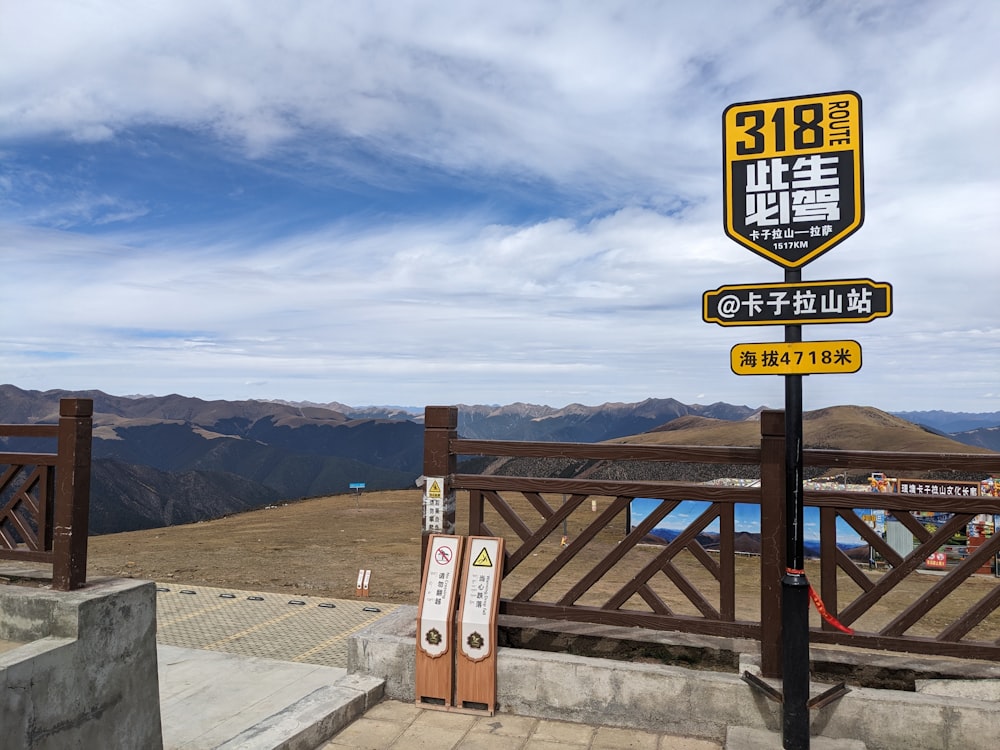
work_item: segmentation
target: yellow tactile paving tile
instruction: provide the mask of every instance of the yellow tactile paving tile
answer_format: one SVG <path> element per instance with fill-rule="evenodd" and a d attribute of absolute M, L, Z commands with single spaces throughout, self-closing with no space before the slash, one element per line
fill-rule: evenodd
<path fill-rule="evenodd" d="M 218 651 L 235 654 L 346 668 L 346 638 L 394 609 L 396 605 L 372 602 L 366 599 L 348 600 L 330 599 L 175 584 L 157 584 L 157 640 L 166 645 Z"/>

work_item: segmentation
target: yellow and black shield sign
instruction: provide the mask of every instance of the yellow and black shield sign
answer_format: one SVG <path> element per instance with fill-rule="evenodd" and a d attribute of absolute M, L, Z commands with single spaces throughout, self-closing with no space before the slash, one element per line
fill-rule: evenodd
<path fill-rule="evenodd" d="M 861 97 L 854 92 L 846 91 L 801 97 L 732 104 L 723 112 L 724 198 L 724 222 L 727 235 L 754 252 L 786 268 L 799 268 L 835 246 L 862 225 L 864 213 L 861 113 Z"/>

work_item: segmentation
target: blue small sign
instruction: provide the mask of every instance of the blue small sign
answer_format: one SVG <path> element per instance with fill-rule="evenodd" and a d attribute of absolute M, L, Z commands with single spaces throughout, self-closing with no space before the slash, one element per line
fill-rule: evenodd
<path fill-rule="evenodd" d="M 350 489 L 363 489 L 367 486 L 366 485 L 363 481 L 359 483 L 350 483 L 349 486 Z"/>

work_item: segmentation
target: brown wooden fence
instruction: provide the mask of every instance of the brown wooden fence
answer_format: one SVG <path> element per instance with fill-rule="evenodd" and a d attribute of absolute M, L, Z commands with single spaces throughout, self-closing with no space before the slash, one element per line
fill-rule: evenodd
<path fill-rule="evenodd" d="M 468 495 L 468 532 L 472 534 L 506 538 L 501 611 L 505 614 L 756 639 L 760 642 L 764 675 L 781 675 L 781 579 L 785 571 L 784 413 L 763 412 L 759 447 L 657 446 L 468 440 L 458 438 L 456 407 L 428 407 L 425 413 L 425 475 L 448 478 L 451 490 Z M 806 565 L 829 612 L 856 630 L 849 636 L 813 617 L 812 642 L 1000 660 L 1000 586 L 994 577 L 974 575 L 1000 550 L 1000 534 L 994 535 L 964 561 L 939 575 L 917 574 L 926 558 L 977 513 L 1000 514 L 1000 497 L 933 497 L 806 489 L 804 503 L 820 509 L 820 560 Z M 1000 454 L 919 454 L 806 449 L 803 465 L 841 471 L 921 472 L 947 470 L 987 475 L 1000 473 Z M 618 480 L 458 473 L 458 457 L 479 456 L 626 462 Z M 645 462 L 744 465 L 761 478 L 757 486 L 718 486 L 685 482 L 627 481 L 627 470 Z M 914 551 L 901 556 L 855 513 L 875 505 L 900 521 L 916 538 Z M 747 559 L 737 553 L 736 504 L 760 506 L 760 556 Z M 871 570 L 837 546 L 837 520 L 854 530 L 887 564 Z M 686 500 L 706 501 L 707 507 L 672 539 L 654 540 L 649 534 Z M 953 518 L 936 532 L 925 529 L 910 511 L 954 512 Z M 630 507 L 636 497 L 659 503 L 637 524 L 631 524 Z"/>
<path fill-rule="evenodd" d="M 54 589 L 66 591 L 78 588 L 86 583 L 87 546 L 89 511 L 93 401 L 89 399 L 61 399 L 59 424 L 0 425 L 0 437 L 54 440 L 57 452 L 0 452 L 0 559 L 47 563 L 53 565 L 52 584 Z"/>

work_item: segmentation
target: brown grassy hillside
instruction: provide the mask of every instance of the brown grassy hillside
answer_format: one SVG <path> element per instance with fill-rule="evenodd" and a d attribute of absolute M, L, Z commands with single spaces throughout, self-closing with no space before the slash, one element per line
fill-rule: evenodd
<path fill-rule="evenodd" d="M 837 406 L 803 413 L 803 435 L 805 447 L 850 450 L 868 450 L 943 453 L 990 453 L 985 449 L 978 449 L 930 432 L 920 426 L 871 407 L 851 406 Z M 609 441 L 614 443 L 676 445 L 751 446 L 759 444 L 760 428 L 758 419 L 735 422 L 691 416 L 685 416 L 672 421 L 650 432 Z"/>
<path fill-rule="evenodd" d="M 986 449 L 972 447 L 930 432 L 919 426 L 871 407 L 837 406 L 805 413 L 802 418 L 805 448 L 928 453 L 994 453 Z M 684 464 L 650 462 L 570 461 L 566 459 L 513 458 L 494 462 L 489 473 L 525 476 L 541 475 L 600 479 L 650 481 L 705 481 L 726 477 L 749 479 L 757 478 L 759 473 L 756 465 Z M 737 422 L 690 415 L 678 418 L 648 432 L 607 441 L 619 444 L 729 446 L 757 446 L 760 440 L 760 424 L 757 418 Z M 822 467 L 807 467 L 805 478 L 824 476 L 828 470 Z M 852 479 L 864 482 L 868 472 L 858 471 Z M 872 466 L 871 471 L 881 470 L 880 466 Z"/>

